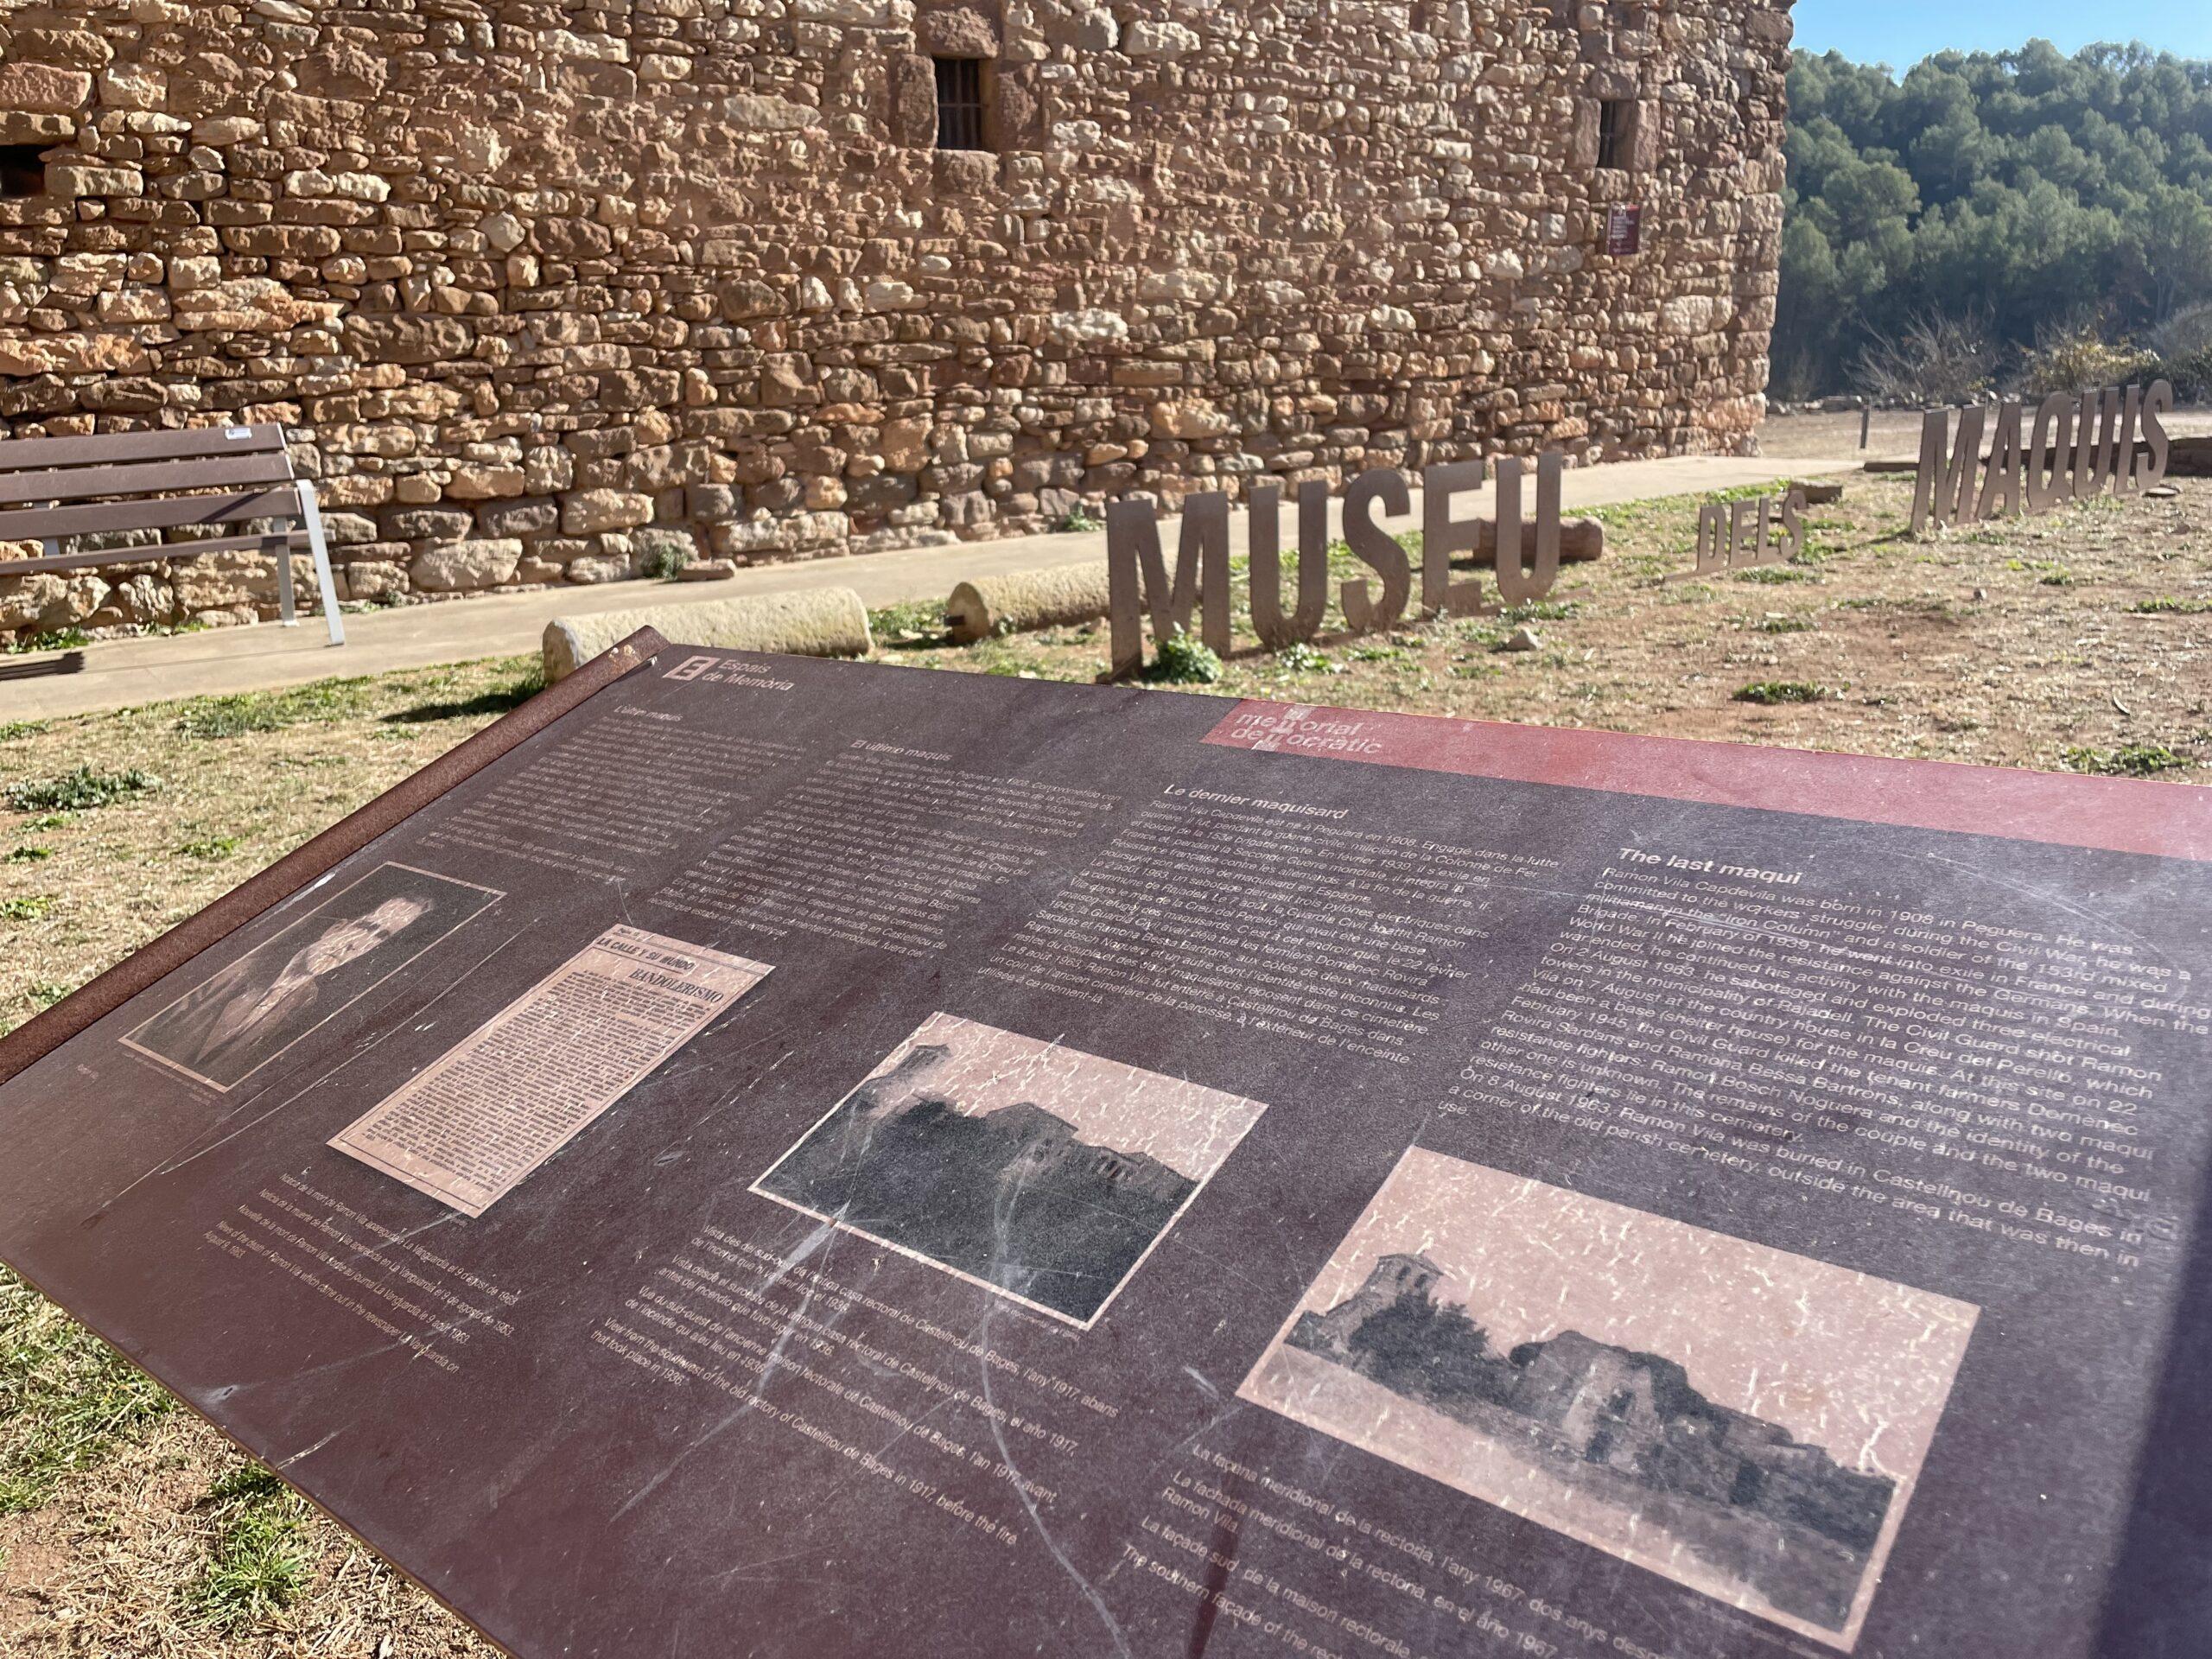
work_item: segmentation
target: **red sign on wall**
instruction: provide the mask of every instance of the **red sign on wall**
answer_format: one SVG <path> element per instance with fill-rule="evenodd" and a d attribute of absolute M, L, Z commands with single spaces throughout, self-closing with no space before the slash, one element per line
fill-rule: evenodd
<path fill-rule="evenodd" d="M 1642 209 L 1639 206 L 1616 205 L 1609 208 L 1605 223 L 1605 251 L 1611 256 L 1632 255 L 1640 251 L 1640 226 Z"/>

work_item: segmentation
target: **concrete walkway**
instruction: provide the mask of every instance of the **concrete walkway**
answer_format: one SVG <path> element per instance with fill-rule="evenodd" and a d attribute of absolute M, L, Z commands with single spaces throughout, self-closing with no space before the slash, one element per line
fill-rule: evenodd
<path fill-rule="evenodd" d="M 959 582 L 979 576 L 1103 558 L 1103 532 L 1044 535 L 750 568 L 717 582 L 674 584 L 635 582 L 493 595 L 346 615 L 347 645 L 334 649 L 316 617 L 289 628 L 274 625 L 103 641 L 77 651 L 0 657 L 0 721 L 60 717 L 190 696 L 276 689 L 332 677 L 364 675 L 537 652 L 546 624 L 556 618 L 699 600 L 722 599 L 831 587 L 851 587 L 868 607 L 946 598 Z M 1689 456 L 1570 470 L 1565 476 L 1562 502 L 1570 513 L 1594 506 L 1857 471 L 1860 457 L 1771 461 Z M 1163 525 L 1163 545 L 1173 555 L 1175 524 Z M 1286 503 L 1284 535 L 1294 537 L 1293 512 Z M 1233 518 L 1239 545 L 1244 516 Z M 1332 524 L 1340 518 L 1340 502 L 1332 502 Z"/>

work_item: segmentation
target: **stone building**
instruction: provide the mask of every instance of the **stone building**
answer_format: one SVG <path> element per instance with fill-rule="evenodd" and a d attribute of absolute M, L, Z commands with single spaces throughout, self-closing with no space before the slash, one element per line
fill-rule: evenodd
<path fill-rule="evenodd" d="M 1783 1426 L 1711 1402 L 1694 1385 L 1679 1361 L 1567 1331 L 1516 1345 L 1509 1353 L 1471 1352 L 1454 1357 L 1433 1351 L 1440 1343 L 1439 1267 L 1423 1255 L 1380 1255 L 1360 1287 L 1332 1309 L 1301 1313 L 1288 1338 L 1293 1344 L 1343 1363 L 1487 1433 L 1518 1419 L 1537 1444 L 1662 1492 L 1803 1527 L 1860 1554 L 1873 1547 L 1896 1485 L 1891 1477 L 1841 1467 L 1819 1446 L 1800 1441 Z"/>
<path fill-rule="evenodd" d="M 1295 1339 L 1300 1344 L 1342 1360 L 1353 1355 L 1353 1338 L 1375 1314 L 1401 1305 L 1432 1306 L 1433 1287 L 1441 1277 L 1441 1268 L 1422 1254 L 1389 1253 L 1380 1255 L 1360 1287 L 1341 1302 L 1325 1312 L 1307 1311 L 1298 1321 Z"/>
<path fill-rule="evenodd" d="M 949 1046 L 940 1044 L 927 1044 L 912 1046 L 889 1072 L 865 1080 L 854 1092 L 855 1116 L 870 1122 L 901 1116 L 925 1100 L 944 1098 L 934 1082 L 951 1055 Z"/>
<path fill-rule="evenodd" d="M 632 576 L 703 555 L 747 562 L 857 552 L 1045 526 L 1129 491 L 1160 496 L 1547 446 L 1591 458 L 1744 448 L 1762 406 L 1779 232 L 1785 0 L 9 0 L 0 24 L 0 415 L 17 435 L 246 419 L 283 422 L 331 512 L 343 594 L 355 600 Z M 0 581 L 0 633 L 264 609 L 272 584 L 250 557 L 222 554 L 179 568 Z M 1607 232 L 1611 207 L 1640 208 L 1635 251 Z"/>

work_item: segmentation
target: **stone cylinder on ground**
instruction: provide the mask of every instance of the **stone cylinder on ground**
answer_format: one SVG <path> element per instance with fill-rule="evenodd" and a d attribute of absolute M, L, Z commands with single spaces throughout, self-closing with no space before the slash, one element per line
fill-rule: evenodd
<path fill-rule="evenodd" d="M 556 620 L 546 626 L 543 645 L 546 682 L 556 682 L 639 628 L 650 626 L 672 642 L 810 656 L 863 656 L 874 648 L 865 607 L 855 590 L 838 588 L 626 609 Z"/>
<path fill-rule="evenodd" d="M 1103 560 L 984 577 L 961 582 L 953 590 L 945 607 L 946 622 L 955 643 L 969 644 L 996 635 L 1077 625 L 1105 618 L 1110 600 L 1108 566 Z"/>
<path fill-rule="evenodd" d="M 1564 564 L 1592 562 L 1603 557 L 1605 529 L 1602 521 L 1587 516 L 1561 519 L 1560 529 L 1560 560 Z M 1497 530 L 1494 519 L 1484 518 L 1477 521 L 1477 542 L 1474 556 L 1477 563 L 1486 564 L 1495 557 Z M 1524 520 L 1522 530 L 1524 556 L 1533 550 L 1535 533 L 1533 523 Z"/>

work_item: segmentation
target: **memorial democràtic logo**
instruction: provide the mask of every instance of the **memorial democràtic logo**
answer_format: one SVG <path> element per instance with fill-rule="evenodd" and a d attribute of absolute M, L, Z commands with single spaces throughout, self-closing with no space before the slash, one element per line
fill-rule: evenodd
<path fill-rule="evenodd" d="M 711 656 L 696 655 L 689 658 L 667 671 L 664 677 L 671 680 L 685 682 L 696 680 L 715 664 L 716 659 Z"/>

